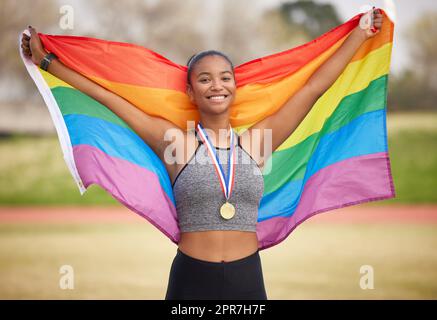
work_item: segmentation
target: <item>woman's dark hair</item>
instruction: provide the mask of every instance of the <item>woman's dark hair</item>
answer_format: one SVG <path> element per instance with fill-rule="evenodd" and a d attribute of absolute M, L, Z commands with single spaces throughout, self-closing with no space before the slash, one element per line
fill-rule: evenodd
<path fill-rule="evenodd" d="M 187 83 L 191 85 L 190 77 L 193 69 L 196 64 L 203 58 L 207 56 L 220 56 L 224 58 L 230 65 L 232 70 L 233 75 L 234 73 L 234 66 L 232 62 L 229 57 L 225 54 L 219 51 L 213 50 L 206 50 L 208 51 L 203 51 L 193 55 L 188 61 L 187 64 L 188 69 L 187 72 Z"/>

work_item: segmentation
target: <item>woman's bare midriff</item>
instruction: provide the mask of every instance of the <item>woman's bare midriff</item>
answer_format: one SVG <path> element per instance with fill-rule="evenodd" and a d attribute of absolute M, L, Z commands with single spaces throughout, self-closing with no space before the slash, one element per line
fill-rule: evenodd
<path fill-rule="evenodd" d="M 181 234 L 178 246 L 180 251 L 191 257 L 201 260 L 213 262 L 226 262 L 238 260 L 246 257 L 254 253 L 258 250 L 258 240 L 255 232 L 237 231 L 217 231 L 213 230 L 211 231 L 185 232 Z"/>

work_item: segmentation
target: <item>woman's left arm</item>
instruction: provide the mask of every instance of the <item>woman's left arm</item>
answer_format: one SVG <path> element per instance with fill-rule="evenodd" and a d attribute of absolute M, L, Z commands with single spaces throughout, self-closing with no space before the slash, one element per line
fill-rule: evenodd
<path fill-rule="evenodd" d="M 259 122 L 242 134 L 256 136 L 250 133 L 255 129 L 261 129 L 261 137 L 263 136 L 262 129 L 272 129 L 272 142 L 271 151 L 273 151 L 285 141 L 298 126 L 308 113 L 319 97 L 325 93 L 332 85 L 340 75 L 363 43 L 368 39 L 379 33 L 382 25 L 382 15 L 378 8 L 374 12 L 374 27 L 378 30 L 374 33 L 370 30 L 362 30 L 359 25 L 354 29 L 336 52 L 314 72 L 303 87 L 281 107 L 278 111 Z M 259 141 L 261 144 L 261 150 L 263 150 L 264 141 Z"/>

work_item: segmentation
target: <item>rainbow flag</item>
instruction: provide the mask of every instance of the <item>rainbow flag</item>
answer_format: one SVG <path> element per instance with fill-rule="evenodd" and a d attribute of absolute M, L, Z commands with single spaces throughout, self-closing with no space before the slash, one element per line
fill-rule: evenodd
<path fill-rule="evenodd" d="M 387 87 L 392 47 L 394 25 L 384 13 L 385 19 L 380 33 L 363 44 L 337 80 L 318 100 L 296 130 L 273 153 L 266 167 L 273 169 L 264 176 L 264 192 L 258 212 L 257 233 L 260 251 L 281 242 L 301 223 L 315 214 L 360 203 L 391 198 L 395 196 L 388 151 L 386 121 Z M 27 69 L 42 95 L 54 122 L 66 162 L 82 194 L 90 184 L 98 184 L 122 204 L 146 219 L 177 245 L 180 233 L 170 179 L 163 163 L 147 144 L 122 120 L 103 105 L 59 79 L 40 69 L 29 60 L 22 57 Z M 185 93 L 187 67 L 171 61 L 153 51 L 136 45 L 84 37 L 39 34 L 46 49 L 56 54 L 64 64 L 127 100 L 148 114 L 164 118 L 186 130 L 187 121 L 199 121 L 196 106 L 192 105 Z M 236 67 L 237 94 L 230 116 L 231 124 L 239 133 L 278 110 L 339 47 L 350 33 L 359 23 L 360 13 L 347 22 L 305 44 L 286 51 L 253 60 Z"/>

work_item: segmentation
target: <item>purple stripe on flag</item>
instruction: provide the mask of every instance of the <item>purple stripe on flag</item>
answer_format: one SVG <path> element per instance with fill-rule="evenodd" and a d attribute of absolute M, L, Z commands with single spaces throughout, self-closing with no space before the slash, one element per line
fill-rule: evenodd
<path fill-rule="evenodd" d="M 78 145 L 73 147 L 73 152 L 77 169 L 86 188 L 93 183 L 99 185 L 112 195 L 116 199 L 131 210 L 135 212 L 146 219 L 161 231 L 175 243 L 179 242 L 179 228 L 177 222 L 177 217 L 176 210 L 173 204 L 161 187 L 158 177 L 152 172 L 146 169 L 131 163 L 125 160 L 109 156 L 97 148 L 87 145 Z"/>
<path fill-rule="evenodd" d="M 389 157 L 387 152 L 381 152 L 351 158 L 341 161 L 322 169 L 308 179 L 306 183 L 298 206 L 294 214 L 288 217 L 275 217 L 262 221 L 257 224 L 257 233 L 260 249 L 266 249 L 277 244 L 283 240 L 301 223 L 307 219 L 319 213 L 361 203 L 391 198 L 395 196 L 394 186 L 391 174 Z"/>

